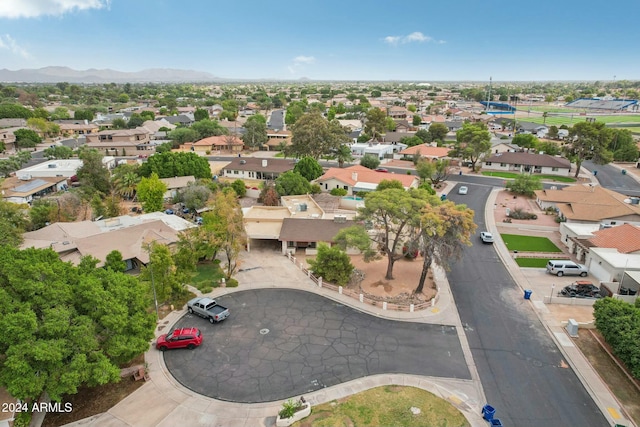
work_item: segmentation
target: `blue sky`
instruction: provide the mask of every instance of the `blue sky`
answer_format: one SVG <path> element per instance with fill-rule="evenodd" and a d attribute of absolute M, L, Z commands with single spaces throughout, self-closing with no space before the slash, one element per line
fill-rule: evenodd
<path fill-rule="evenodd" d="M 277 1 L 169 0 L 0 0 L 0 68 L 14 69 L 66 66 L 76 69 L 107 68 L 123 71 L 138 71 L 148 68 L 173 68 L 205 71 L 219 77 L 246 79 L 389 80 L 429 81 L 456 80 L 509 81 L 571 80 L 640 80 L 640 33 L 637 29 L 640 0 L 601 1 L 541 0 L 536 2 L 479 0 L 437 1 L 426 0 L 395 2 L 372 0 L 281 0 Z"/>

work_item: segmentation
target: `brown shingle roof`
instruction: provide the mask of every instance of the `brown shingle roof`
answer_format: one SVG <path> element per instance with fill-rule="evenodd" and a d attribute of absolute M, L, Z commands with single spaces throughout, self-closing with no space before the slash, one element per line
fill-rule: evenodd
<path fill-rule="evenodd" d="M 265 172 L 282 173 L 293 169 L 295 165 L 294 161 L 290 159 L 279 159 L 271 158 L 267 159 L 248 157 L 241 158 L 234 158 L 229 164 L 224 167 L 224 170 L 261 171 Z M 263 160 L 266 161 L 266 166 L 263 166 Z"/>
<path fill-rule="evenodd" d="M 595 222 L 608 219 L 637 216 L 640 221 L 640 206 L 630 204 L 625 202 L 626 196 L 599 186 L 574 185 L 558 190 L 552 190 L 548 189 L 535 191 L 536 197 L 543 202 L 555 203 L 558 208 L 564 216 L 568 219 L 579 221 L 591 221 Z"/>
<path fill-rule="evenodd" d="M 487 162 L 513 164 L 547 167 L 570 168 L 571 164 L 570 161 L 564 158 L 552 156 L 544 154 L 517 152 L 503 152 L 484 159 L 483 162 Z"/>
<path fill-rule="evenodd" d="M 624 224 L 622 225 L 597 231 L 593 233 L 596 236 L 588 240 L 595 246 L 606 248 L 615 248 L 621 253 L 632 253 L 640 251 L 640 227 L 629 224 Z"/>
<path fill-rule="evenodd" d="M 354 222 L 350 220 L 343 222 L 336 222 L 333 220 L 321 219 L 284 218 L 279 239 L 281 241 L 314 242 L 330 242 L 341 229 L 354 225 Z"/>

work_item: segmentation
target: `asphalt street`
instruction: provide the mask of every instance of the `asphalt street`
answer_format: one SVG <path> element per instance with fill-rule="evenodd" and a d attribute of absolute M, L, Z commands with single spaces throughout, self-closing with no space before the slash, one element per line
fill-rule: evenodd
<path fill-rule="evenodd" d="M 597 173 L 596 178 L 597 178 L 601 186 L 614 191 L 630 196 L 640 196 L 640 186 L 636 180 L 629 175 L 623 175 L 620 169 L 610 165 L 597 165 L 590 161 L 583 162 L 583 166 L 593 173 L 595 170 Z"/>
<path fill-rule="evenodd" d="M 203 344 L 194 350 L 168 350 L 164 355 L 166 365 L 172 375 L 184 386 L 200 394 L 222 400 L 251 403 L 277 401 L 370 375 L 386 373 L 398 373 L 450 378 L 471 379 L 455 327 L 440 325 L 386 320 L 363 313 L 315 294 L 303 291 L 278 289 L 261 289 L 235 293 L 218 298 L 218 302 L 230 308 L 231 316 L 222 323 L 213 325 L 204 319 L 187 314 L 174 327 L 193 326 L 200 328 L 203 333 Z"/>
<path fill-rule="evenodd" d="M 488 403 L 496 409 L 496 416 L 507 426 L 531 427 L 548 426 L 609 426 L 606 420 L 571 368 L 563 361 L 563 357 L 545 328 L 536 315 L 528 301 L 524 300 L 522 291 L 513 280 L 491 245 L 482 245 L 478 234 L 485 229 L 484 207 L 491 188 L 484 186 L 468 185 L 470 192 L 466 195 L 457 195 L 457 187 L 450 192 L 449 198 L 457 203 L 464 203 L 475 211 L 475 217 L 478 228 L 473 240 L 473 246 L 465 249 L 461 260 L 453 264 L 448 275 L 451 288 L 483 386 Z"/>

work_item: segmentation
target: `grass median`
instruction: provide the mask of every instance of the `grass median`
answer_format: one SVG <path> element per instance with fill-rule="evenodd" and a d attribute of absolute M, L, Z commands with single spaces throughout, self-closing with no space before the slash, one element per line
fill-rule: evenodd
<path fill-rule="evenodd" d="M 422 427 L 427 426 L 466 426 L 470 425 L 462 413 L 447 401 L 419 388 L 390 385 L 375 388 L 334 401 L 313 407 L 311 415 L 292 425 L 298 427 L 368 426 Z M 414 414 L 410 408 L 419 408 L 420 414 Z"/>

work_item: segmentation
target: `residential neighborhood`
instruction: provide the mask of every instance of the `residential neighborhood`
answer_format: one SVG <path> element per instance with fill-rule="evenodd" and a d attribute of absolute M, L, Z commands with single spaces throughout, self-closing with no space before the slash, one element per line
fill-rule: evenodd
<path fill-rule="evenodd" d="M 640 426 L 640 126 L 638 64 L 633 36 L 611 30 L 635 27 L 633 8 L 524 7 L 408 2 L 393 11 L 375 3 L 278 4 L 277 9 L 248 4 L 165 3 L 77 0 L 73 2 L 10 2 L 0 6 L 2 68 L 0 72 L 0 291 L 0 426 L 279 426 L 300 425 L 433 426 Z M 488 22 L 488 31 L 478 31 L 478 22 Z M 552 17 L 574 17 L 551 25 Z M 541 25 L 539 10 L 549 15 Z"/>

